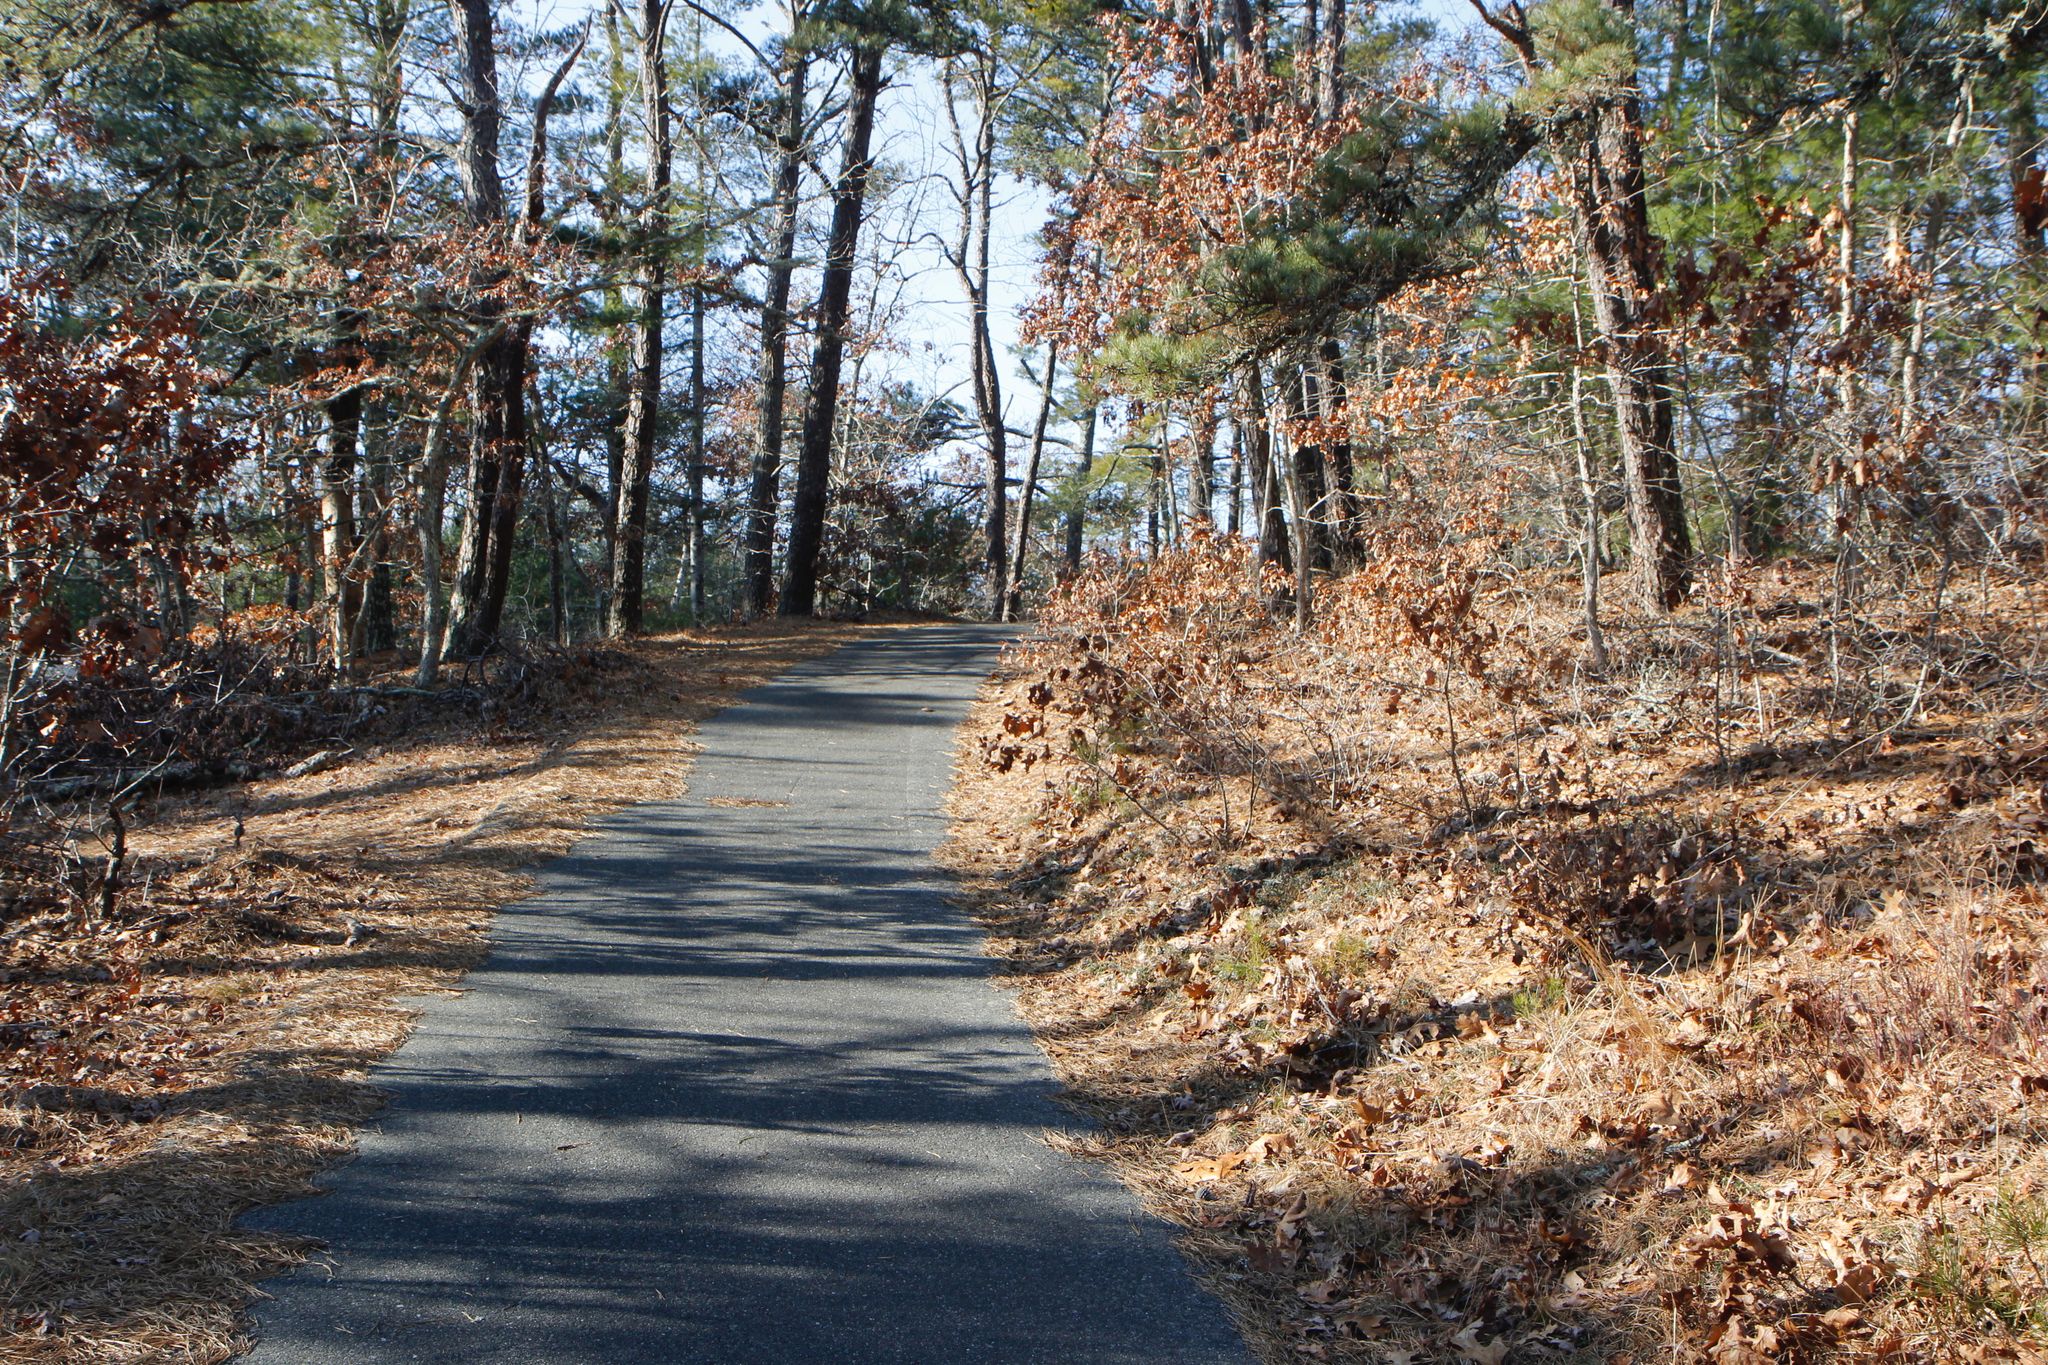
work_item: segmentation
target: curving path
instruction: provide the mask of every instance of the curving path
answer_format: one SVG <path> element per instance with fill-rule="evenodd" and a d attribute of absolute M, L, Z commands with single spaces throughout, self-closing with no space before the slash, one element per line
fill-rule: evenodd
<path fill-rule="evenodd" d="M 543 874 L 540 893 L 500 915 L 492 955 L 459 998 L 431 1001 L 415 1035 L 378 1074 L 393 1104 L 325 1196 L 258 1215 L 263 1224 L 326 1239 L 331 1257 L 270 1285 L 277 1297 L 258 1307 L 255 1360 L 283 1365 L 384 1361 L 551 1362 L 1243 1362 L 1248 1358 L 1219 1306 L 1192 1282 L 1160 1226 L 1107 1177 L 1046 1147 L 1040 1132 L 1063 1124 L 1046 1063 L 988 978 L 976 928 L 951 904 L 930 853 L 941 837 L 952 738 L 1003 636 L 990 628 L 948 627 L 886 632 L 798 668 L 706 723 L 688 796 L 629 809 Z"/>

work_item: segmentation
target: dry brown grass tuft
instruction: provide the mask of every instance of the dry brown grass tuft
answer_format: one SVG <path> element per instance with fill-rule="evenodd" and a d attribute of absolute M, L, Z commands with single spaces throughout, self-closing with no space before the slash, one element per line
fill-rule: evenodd
<path fill-rule="evenodd" d="M 240 1316 L 259 1280 L 301 1261 L 312 1248 L 291 1239 L 234 1226 L 242 1211 L 304 1194 L 314 1174 L 350 1150 L 353 1131 L 382 1104 L 366 1073 L 402 1041 L 417 1013 L 407 998 L 450 988 L 481 956 L 492 910 L 529 890 L 528 867 L 568 849 L 602 813 L 679 793 L 695 751 L 693 725 L 746 688 L 852 637 L 854 626 L 780 622 L 670 636 L 582 656 L 518 709 L 455 719 L 396 738 L 317 774 L 162 800 L 133 824 L 117 913 L 104 921 L 48 912 L 6 925 L 0 952 L 0 1357 L 24 1361 L 220 1361 L 244 1346 Z"/>
<path fill-rule="evenodd" d="M 996 952 L 1076 1105 L 1103 1126 L 1088 1148 L 1185 1229 L 1187 1245 L 1268 1361 L 2040 1360 L 2048 1328 L 2048 924 L 2042 919 L 2048 743 L 2031 656 L 2040 585 L 1987 575 L 1939 634 L 1922 619 L 1865 622 L 1872 637 L 1930 642 L 1930 651 L 1870 649 L 1870 671 L 1847 681 L 1824 660 L 1810 605 L 1825 576 L 1785 567 L 1749 585 L 1739 614 L 1709 602 L 1616 647 L 1615 667 L 1599 678 L 1570 663 L 1570 599 L 1522 580 L 1470 616 L 1500 631 L 1469 670 L 1440 637 L 1432 649 L 1376 634 L 1343 612 L 1305 639 L 1266 623 L 1254 592 L 1228 605 L 1228 564 L 1053 616 L 1051 637 L 1015 651 L 976 715 L 983 741 L 963 764 L 953 856 L 969 873 Z"/>

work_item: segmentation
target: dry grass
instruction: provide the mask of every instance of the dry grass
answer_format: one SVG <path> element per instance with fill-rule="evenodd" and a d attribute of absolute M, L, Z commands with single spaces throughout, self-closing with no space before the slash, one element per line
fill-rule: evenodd
<path fill-rule="evenodd" d="M 1739 624 L 1768 666 L 1702 676 L 1729 624 L 1705 606 L 1623 648 L 1607 677 L 1566 670 L 1512 702 L 1471 687 L 1458 693 L 1459 772 L 1452 771 L 1442 708 L 1382 705 L 1372 680 L 1425 663 L 1330 636 L 1247 638 L 1243 669 L 1271 698 L 1244 744 L 1218 742 L 1222 719 L 1182 725 L 1204 745 L 1158 741 L 1175 720 L 1066 707 L 1081 659 L 1069 636 L 1013 655 L 976 714 L 992 762 L 964 764 L 952 856 L 971 873 L 996 952 L 1076 1105 L 1101 1123 L 1097 1155 L 1185 1230 L 1186 1244 L 1268 1361 L 2038 1360 L 2048 1340 L 2048 959 L 2042 802 L 2048 755 L 2033 666 L 2039 585 L 1993 580 L 1967 606 L 1969 660 L 1933 678 L 1903 659 L 1887 696 L 1919 689 L 1908 719 L 1826 710 L 1842 686 L 1809 647 L 1816 576 L 1784 571 Z M 1529 636 L 1569 639 L 1568 599 L 1530 594 L 1525 580 L 1511 605 Z M 1169 621 L 1140 675 L 1172 677 L 1180 623 Z"/>
<path fill-rule="evenodd" d="M 693 725 L 748 687 L 852 637 L 854 626 L 778 623 L 670 636 L 580 658 L 545 695 L 512 712 L 457 718 L 365 751 L 329 771 L 160 801 L 129 831 L 129 864 L 117 915 L 88 924 L 48 915 L 9 925 L 0 939 L 0 1080 L 0 1358 L 24 1361 L 220 1361 L 245 1346 L 240 1315 L 260 1280 L 304 1259 L 307 1245 L 233 1225 L 245 1209 L 306 1194 L 312 1176 L 350 1150 L 353 1132 L 382 1102 L 366 1073 L 402 1041 L 417 1013 L 407 997 L 449 989 L 481 956 L 493 910 L 529 891 L 528 868 L 573 846 L 594 818 L 628 804 L 678 795 L 695 751 Z"/>

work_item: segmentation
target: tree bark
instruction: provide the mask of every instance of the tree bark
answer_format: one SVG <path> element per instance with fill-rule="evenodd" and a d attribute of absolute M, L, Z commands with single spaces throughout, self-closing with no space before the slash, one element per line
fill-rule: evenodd
<path fill-rule="evenodd" d="M 665 297 L 667 216 L 672 160 L 666 95 L 665 26 L 668 9 L 662 0 L 642 0 L 640 74 L 647 142 L 647 198 L 641 215 L 636 315 L 631 333 L 631 386 L 623 436 L 623 460 L 617 498 L 618 520 L 606 633 L 614 639 L 637 634 L 644 630 L 645 552 L 648 509 L 659 415 Z"/>
<path fill-rule="evenodd" d="M 605 383 L 609 400 L 603 422 L 606 453 L 605 501 L 602 510 L 603 560 L 596 601 L 601 629 L 609 622 L 611 586 L 616 569 L 621 485 L 625 460 L 624 414 L 630 403 L 629 346 L 621 337 L 622 326 L 613 321 L 605 345 Z M 624 100 L 626 65 L 617 8 L 609 2 L 602 7 L 608 48 L 605 138 L 607 174 L 598 202 L 599 227 L 605 239 L 616 246 L 620 235 L 620 198 L 624 182 Z M 606 313 L 615 319 L 625 312 L 624 291 L 615 284 L 605 290 Z"/>
<path fill-rule="evenodd" d="M 2042 298 L 2043 279 L 2048 279 L 2048 186 L 2041 163 L 2042 134 L 2034 96 L 2033 72 L 2027 71 L 2015 75 L 2006 117 L 2006 159 L 2013 221 L 2015 265 L 2029 345 L 2023 361 L 2021 423 L 2029 431 L 2039 425 L 2048 401 L 2048 305 Z"/>
<path fill-rule="evenodd" d="M 1057 341 L 1048 344 L 1041 402 L 1035 423 L 1019 496 L 1014 547 L 1010 559 L 1012 571 L 1009 590 L 1004 600 L 1000 620 L 1013 621 L 1021 618 L 1023 574 L 1028 548 L 1032 509 L 1048 424 L 1054 403 L 1058 358 Z"/>
<path fill-rule="evenodd" d="M 788 66 L 784 83 L 778 141 L 779 158 L 774 193 L 775 237 L 761 313 L 760 399 L 759 422 L 750 475 L 744 559 L 748 611 L 755 616 L 768 613 L 774 592 L 772 555 L 778 507 L 787 393 L 787 344 L 790 327 L 789 305 L 801 203 L 801 176 L 805 145 L 805 92 L 810 58 L 794 48 L 794 37 L 785 57 Z"/>
<path fill-rule="evenodd" d="M 1305 520 L 1294 538 L 1296 546 L 1307 545 L 1312 551 L 1312 568 L 1328 570 L 1333 566 L 1333 541 L 1328 490 L 1325 479 L 1325 452 L 1320 441 L 1303 441 L 1291 437 L 1292 461 L 1287 488 L 1290 517 Z M 1299 366 L 1289 387 L 1294 401 L 1294 416 L 1299 423 L 1317 420 L 1321 414 L 1321 389 L 1314 360 Z"/>
<path fill-rule="evenodd" d="M 1092 472 L 1099 421 L 1099 406 L 1091 403 L 1084 415 L 1079 459 L 1072 477 L 1081 485 L 1067 515 L 1064 530 L 1064 558 L 1068 574 L 1078 572 L 1083 555 L 1086 514 L 1086 481 Z"/>
<path fill-rule="evenodd" d="M 498 339 L 506 325 L 501 319 L 481 332 L 459 358 L 427 430 L 420 461 L 416 468 L 415 527 L 422 563 L 422 634 L 420 659 L 414 679 L 422 688 L 433 683 L 442 654 L 447 621 L 441 603 L 444 510 L 448 470 L 447 433 L 458 397 L 481 355 Z"/>
<path fill-rule="evenodd" d="M 1007 519 L 1007 433 L 1004 420 L 1000 367 L 993 344 L 990 323 L 990 256 L 992 187 L 995 171 L 996 131 L 995 65 L 992 53 L 982 49 L 948 64 L 945 79 L 946 109 L 959 170 L 957 239 L 949 255 L 967 298 L 970 314 L 971 392 L 987 461 L 983 559 L 989 575 L 989 612 L 991 619 L 1007 619 L 1011 595 Z M 973 63 L 966 81 L 975 116 L 970 137 L 958 118 L 959 63 Z"/>
<path fill-rule="evenodd" d="M 388 449 L 374 454 L 359 493 L 358 524 L 371 539 L 368 575 L 364 588 L 362 610 L 357 630 L 363 653 L 374 655 L 394 650 L 398 645 L 389 517 L 392 461 Z"/>
<path fill-rule="evenodd" d="M 854 266 L 872 161 L 870 153 L 875 112 L 881 90 L 884 49 L 878 39 L 859 43 L 852 52 L 845 151 L 834 200 L 798 463 L 788 555 L 779 610 L 783 616 L 807 616 L 815 611 L 820 552 L 829 497 L 831 447 L 837 423 L 840 373 L 843 363 Z"/>
<path fill-rule="evenodd" d="M 1349 439 L 1332 437 L 1324 447 L 1329 526 L 1328 535 L 1334 555 L 1348 565 L 1355 563 L 1360 552 L 1361 512 L 1353 445 Z M 1344 427 L 1349 396 L 1349 381 L 1343 348 L 1338 340 L 1330 336 L 1321 343 L 1319 355 L 1321 381 L 1318 396 L 1318 415 L 1331 434 Z"/>
<path fill-rule="evenodd" d="M 1656 245 L 1650 230 L 1644 178 L 1639 76 L 1631 75 L 1622 93 L 1605 99 L 1592 111 L 1589 136 L 1573 166 L 1575 225 L 1585 244 L 1596 334 L 1603 348 L 1615 406 L 1631 535 L 1630 543 L 1635 593 L 1642 608 L 1659 615 L 1681 602 L 1689 589 L 1691 549 L 1676 450 L 1671 356 L 1652 313 L 1657 291 Z M 1634 0 L 1608 0 L 1633 22 Z"/>
<path fill-rule="evenodd" d="M 520 328 L 508 328 L 480 357 L 473 372 L 471 445 L 464 481 L 467 497 L 449 613 L 448 646 L 450 653 L 466 657 L 484 652 L 496 642 L 502 619 L 521 482 L 527 457 L 524 400 L 527 359 L 526 335 Z M 457 165 L 468 222 L 483 235 L 501 234 L 506 214 L 499 158 L 502 119 L 491 0 L 451 0 L 459 74 L 458 104 L 464 124 Z M 497 302 L 480 298 L 475 309 L 487 321 L 503 311 Z"/>
<path fill-rule="evenodd" d="M 355 483 L 364 406 L 363 389 L 354 385 L 325 401 L 325 429 L 319 469 L 321 504 L 321 554 L 326 594 L 329 660 L 341 675 L 347 675 L 352 667 L 356 623 L 361 602 L 360 580 L 353 571 L 358 548 Z"/>
<path fill-rule="evenodd" d="M 690 509 L 688 557 L 690 614 L 693 625 L 701 623 L 705 612 L 705 414 L 704 347 L 705 296 L 702 282 L 691 286 L 691 437 L 688 474 Z"/>
<path fill-rule="evenodd" d="M 1196 396 L 1189 420 L 1189 438 L 1191 446 L 1189 519 L 1194 525 L 1205 528 L 1212 526 L 1214 520 L 1213 505 L 1216 488 L 1215 463 L 1215 444 L 1220 426 L 1213 393 L 1204 392 Z"/>
<path fill-rule="evenodd" d="M 1247 473 L 1252 492 L 1252 505 L 1258 525 L 1259 562 L 1278 566 L 1284 570 L 1291 569 L 1289 534 L 1273 456 L 1272 441 L 1263 376 L 1255 363 L 1243 370 L 1241 403 L 1247 425 L 1245 439 L 1249 464 Z"/>
<path fill-rule="evenodd" d="M 1227 533 L 1233 540 L 1240 535 L 1242 528 L 1245 453 L 1243 423 L 1232 422 L 1231 468 L 1227 492 Z"/>

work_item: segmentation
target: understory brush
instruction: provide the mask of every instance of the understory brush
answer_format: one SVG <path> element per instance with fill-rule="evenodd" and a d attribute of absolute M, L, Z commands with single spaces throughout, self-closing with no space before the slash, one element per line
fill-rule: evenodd
<path fill-rule="evenodd" d="M 1198 541 L 1145 567 L 1097 566 L 1069 584 L 991 690 L 958 811 L 986 922 L 1076 1103 L 1102 1125 L 1086 1146 L 1187 1229 L 1187 1242 L 1270 1360 L 2037 1359 L 2048 1340 L 2048 988 L 2042 918 L 2048 730 L 2035 642 L 2041 584 L 2015 567 L 1930 580 L 1912 565 L 1830 622 L 1831 569 L 1787 562 L 1719 572 L 1672 618 L 1608 628 L 1603 669 L 1588 664 L 1572 583 L 1500 570 L 1503 543 L 1481 528 L 1424 557 L 1396 537 L 1320 588 L 1314 625 L 1300 631 L 1273 611 L 1277 586 L 1238 548 Z"/>

